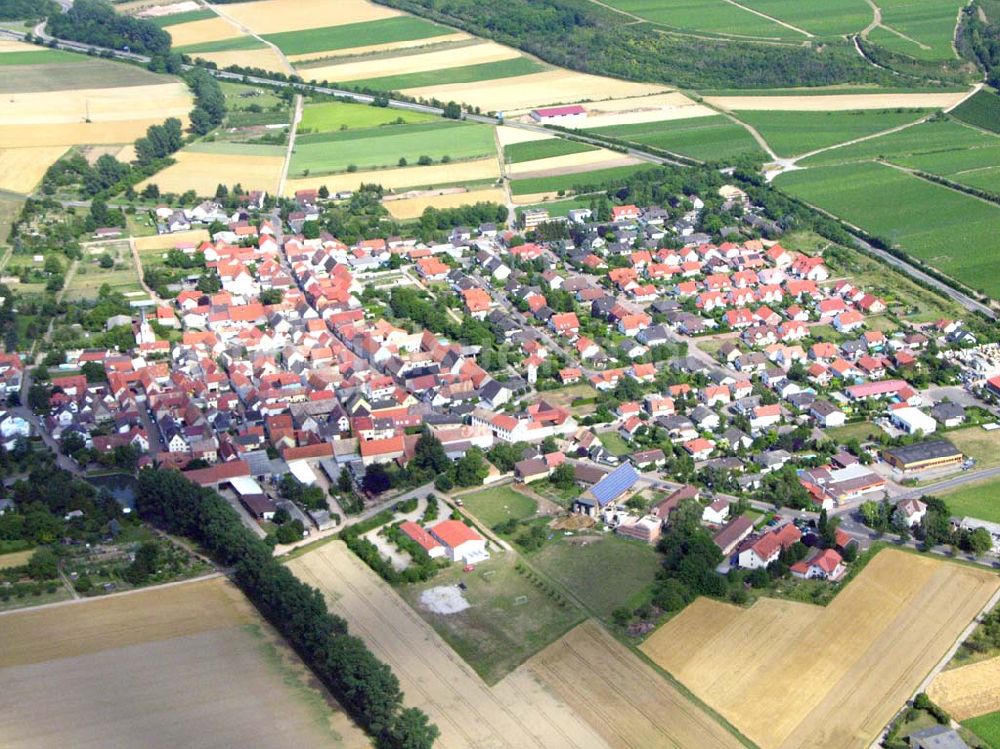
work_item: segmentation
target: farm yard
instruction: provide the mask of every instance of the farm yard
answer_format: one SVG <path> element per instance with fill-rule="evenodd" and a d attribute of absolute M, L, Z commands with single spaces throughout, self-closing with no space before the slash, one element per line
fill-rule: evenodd
<path fill-rule="evenodd" d="M 700 598 L 647 639 L 641 649 L 763 749 L 815 746 L 866 747 L 1000 586 L 996 574 L 893 550 L 882 551 L 825 607 L 764 598 L 745 609 Z M 749 689 L 756 695 L 752 702 L 745 699 Z M 865 678 L 877 672 L 879 679 Z"/>
<path fill-rule="evenodd" d="M 309 672 L 232 585 L 220 578 L 135 593 L 4 615 L 5 640 L 0 646 L 0 682 L 10 714 L 5 722 L 4 745 L 17 748 L 98 745 L 110 747 L 173 747 L 203 743 L 209 734 L 218 746 L 282 747 L 292 743 L 320 747 L 365 747 L 369 742 L 327 694 L 312 686 Z"/>
<path fill-rule="evenodd" d="M 779 176 L 775 183 L 793 195 L 830 212 L 900 248 L 968 285 L 992 296 L 1000 295 L 1000 278 L 991 272 L 995 261 L 979 251 L 993 240 L 995 225 L 1000 218 L 1000 207 L 920 178 L 886 165 L 875 163 L 856 163 L 791 172 Z M 886 195 L 896 196 L 891 205 L 886 205 L 880 198 Z"/>
<path fill-rule="evenodd" d="M 391 666 L 405 694 L 407 704 L 423 709 L 442 732 L 435 746 L 445 749 L 464 749 L 471 746 L 488 746 L 506 749 L 599 749 L 610 746 L 588 722 L 592 717 L 579 714 L 524 665 L 491 687 L 484 682 L 409 605 L 338 541 L 324 545 L 287 563 L 299 578 L 323 591 L 330 609 L 347 620 L 353 632 L 362 637 L 375 654 Z"/>

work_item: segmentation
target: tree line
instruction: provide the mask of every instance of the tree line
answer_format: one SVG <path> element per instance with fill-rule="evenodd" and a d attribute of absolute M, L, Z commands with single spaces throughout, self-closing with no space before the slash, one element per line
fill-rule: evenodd
<path fill-rule="evenodd" d="M 39 19 L 59 12 L 59 5 L 51 0 L 0 0 L 0 21 Z"/>
<path fill-rule="evenodd" d="M 48 22 L 48 31 L 54 36 L 64 39 L 116 50 L 127 49 L 132 52 L 151 55 L 166 55 L 170 50 L 171 38 L 168 33 L 149 21 L 117 13 L 111 4 L 105 0 L 77 0 L 66 13 L 52 15 Z"/>
<path fill-rule="evenodd" d="M 350 634 L 345 620 L 329 612 L 322 594 L 299 580 L 273 557 L 271 548 L 244 526 L 233 508 L 214 491 L 197 486 L 177 471 L 152 468 L 140 472 L 136 501 L 139 515 L 168 531 L 196 539 L 220 564 L 233 567 L 235 581 L 265 617 L 282 633 L 318 677 L 333 692 L 348 712 L 374 737 L 380 749 L 423 749 L 432 746 L 439 732 L 421 710 L 403 707 L 403 695 L 397 678 L 388 666 L 377 659 L 359 638 Z"/>

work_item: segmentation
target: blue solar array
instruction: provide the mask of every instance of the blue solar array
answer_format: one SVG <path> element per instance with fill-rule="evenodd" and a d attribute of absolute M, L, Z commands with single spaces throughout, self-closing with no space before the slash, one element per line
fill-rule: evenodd
<path fill-rule="evenodd" d="M 640 479 L 640 475 L 631 464 L 626 463 L 606 476 L 592 488 L 592 493 L 602 507 L 615 500 L 628 490 Z"/>

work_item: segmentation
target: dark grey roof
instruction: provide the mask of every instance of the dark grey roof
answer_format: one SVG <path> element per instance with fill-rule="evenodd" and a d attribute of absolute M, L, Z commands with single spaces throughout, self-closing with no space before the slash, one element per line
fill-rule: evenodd
<path fill-rule="evenodd" d="M 961 451 L 945 439 L 926 441 L 905 446 L 889 448 L 883 451 L 905 464 L 914 463 L 937 459 L 953 457 L 961 455 Z"/>

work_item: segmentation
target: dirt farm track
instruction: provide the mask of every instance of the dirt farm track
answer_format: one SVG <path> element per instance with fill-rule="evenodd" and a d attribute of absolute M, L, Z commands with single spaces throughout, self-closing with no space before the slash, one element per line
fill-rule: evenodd
<path fill-rule="evenodd" d="M 577 749 L 681 747 L 688 749 L 734 748 L 742 745 L 593 622 L 585 622 L 492 687 L 487 686 L 408 604 L 338 542 L 329 543 L 290 562 L 289 567 L 303 580 L 323 591 L 333 611 L 347 620 L 352 631 L 362 637 L 373 651 L 390 665 L 402 684 L 407 704 L 423 709 L 442 731 L 436 746 L 446 749 Z M 580 647 L 587 653 L 587 659 L 579 659 Z"/>

